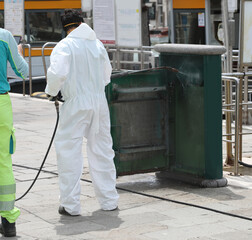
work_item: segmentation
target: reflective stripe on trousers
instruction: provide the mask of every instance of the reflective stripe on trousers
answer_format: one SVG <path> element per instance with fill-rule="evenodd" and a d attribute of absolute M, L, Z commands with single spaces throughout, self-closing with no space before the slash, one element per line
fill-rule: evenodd
<path fill-rule="evenodd" d="M 20 213 L 18 209 L 14 209 L 16 186 L 12 168 L 12 162 L 11 155 L 14 151 L 13 147 L 15 144 L 13 141 L 14 138 L 15 140 L 13 126 L 12 109 L 10 97 L 7 93 L 4 95 L 0 95 L 0 215 L 3 216 L 3 215 L 8 216 L 7 219 L 13 219 L 17 218 Z"/>
<path fill-rule="evenodd" d="M 12 210 L 14 207 L 15 195 L 16 189 L 16 185 L 14 184 L 10 184 L 12 185 L 0 185 L 0 211 L 5 211 Z M 0 179 L 1 181 L 1 177 Z"/>

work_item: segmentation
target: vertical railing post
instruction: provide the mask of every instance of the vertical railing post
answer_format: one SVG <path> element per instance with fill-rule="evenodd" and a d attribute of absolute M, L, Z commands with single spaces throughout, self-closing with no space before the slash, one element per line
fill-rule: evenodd
<path fill-rule="evenodd" d="M 30 44 L 24 44 L 22 45 L 23 49 L 23 55 L 25 58 L 25 48 L 28 48 L 28 56 L 29 72 L 29 94 L 31 97 L 32 91 L 32 67 L 31 52 L 31 48 Z M 23 96 L 25 96 L 25 79 L 23 79 Z"/>
<path fill-rule="evenodd" d="M 144 59 L 143 46 L 141 46 L 141 70 L 145 69 L 144 68 Z"/>
<path fill-rule="evenodd" d="M 32 93 L 32 69 L 31 54 L 31 48 L 29 44 L 28 43 L 29 58 L 29 94 L 31 97 Z"/>
<path fill-rule="evenodd" d="M 240 90 L 239 92 L 240 86 L 240 81 L 237 77 L 236 79 L 236 92 L 235 109 L 235 118 L 236 116 L 235 125 L 235 151 L 234 168 L 234 174 L 237 175 L 238 175 L 238 166 L 239 148 L 240 144 L 239 139 L 239 130 L 240 120 L 239 115 L 240 115 L 239 111 L 240 109 L 239 105 L 240 99 Z"/>
<path fill-rule="evenodd" d="M 23 96 L 25 96 L 25 79 L 23 79 Z M 23 44 L 23 55 L 25 58 L 25 49 Z"/>
<path fill-rule="evenodd" d="M 242 103 L 243 99 L 242 96 L 243 86 L 243 82 L 244 76 L 240 77 L 239 91 L 239 97 L 240 95 L 239 102 L 239 160 L 242 161 L 242 114 L 243 116 L 242 107 L 243 109 Z"/>
<path fill-rule="evenodd" d="M 44 51 L 45 51 L 46 46 L 51 45 L 55 46 L 57 43 L 58 42 L 49 42 L 45 43 L 42 47 L 42 59 L 44 70 L 46 80 L 47 78 L 47 69 L 46 64 Z"/>
<path fill-rule="evenodd" d="M 248 76 L 245 75 L 244 78 L 244 98 L 243 96 L 245 105 L 244 108 L 244 115 L 243 120 L 245 124 L 248 124 L 248 105 L 245 104 L 248 103 Z M 245 72 L 249 71 L 248 70 L 248 66 L 245 66 L 244 69 Z"/>
<path fill-rule="evenodd" d="M 120 64 L 120 49 L 117 45 L 116 48 L 116 52 L 117 66 L 117 70 L 119 71 L 121 67 Z"/>

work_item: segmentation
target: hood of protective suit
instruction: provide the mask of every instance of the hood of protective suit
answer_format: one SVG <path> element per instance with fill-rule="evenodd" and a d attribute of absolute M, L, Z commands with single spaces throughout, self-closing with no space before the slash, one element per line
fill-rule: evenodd
<path fill-rule="evenodd" d="M 85 23 L 81 23 L 78 27 L 71 32 L 70 33 L 67 37 L 68 38 L 79 38 L 91 40 L 95 40 L 96 39 L 96 35 L 94 31 L 86 24 Z"/>

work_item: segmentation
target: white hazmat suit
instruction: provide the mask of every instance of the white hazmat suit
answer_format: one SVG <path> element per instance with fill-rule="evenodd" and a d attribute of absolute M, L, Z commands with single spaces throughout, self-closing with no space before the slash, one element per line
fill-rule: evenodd
<path fill-rule="evenodd" d="M 97 198 L 103 210 L 111 210 L 117 207 L 118 201 L 118 195 L 115 187 L 116 181 L 116 172 L 113 160 L 114 156 L 114 152 L 112 148 L 112 140 L 110 132 L 110 122 L 109 111 L 105 93 L 105 87 L 110 81 L 112 68 L 106 51 L 102 43 L 97 39 L 94 31 L 87 24 L 83 23 L 75 29 L 65 38 L 58 43 L 53 50 L 50 59 L 50 66 L 47 73 L 47 84 L 45 92 L 52 96 L 56 96 L 60 90 L 65 101 L 61 108 L 59 126 L 55 139 L 55 145 L 57 157 L 59 177 L 60 197 L 60 205 L 64 207 L 66 211 L 72 215 L 79 215 L 81 210 L 80 203 L 80 195 L 81 191 L 80 180 L 83 169 L 83 162 L 82 149 L 83 137 L 87 138 L 87 154 L 90 174 Z"/>

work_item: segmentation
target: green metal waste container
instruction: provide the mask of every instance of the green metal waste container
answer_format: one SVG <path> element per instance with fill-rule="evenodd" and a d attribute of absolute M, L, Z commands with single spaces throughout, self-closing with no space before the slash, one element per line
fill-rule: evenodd
<path fill-rule="evenodd" d="M 111 116 L 111 130 L 115 153 L 115 163 L 118 176 L 122 175 L 154 171 L 160 171 L 159 176 L 165 176 L 200 184 L 207 187 L 225 186 L 227 182 L 223 177 L 222 156 L 222 115 L 221 80 L 221 54 L 225 52 L 225 48 L 220 46 L 173 44 L 162 44 L 154 46 L 156 51 L 160 52 L 160 64 L 161 68 L 127 73 L 113 74 L 111 83 L 106 90 Z"/>
<path fill-rule="evenodd" d="M 173 124 L 172 116 L 174 115 L 170 106 L 171 97 L 174 90 L 170 84 L 176 80 L 176 74 L 172 68 L 164 68 L 162 69 L 151 69 L 143 71 L 138 71 L 115 74 L 112 75 L 111 83 L 107 86 L 106 90 L 111 116 L 111 132 L 113 140 L 113 146 L 115 153 L 115 163 L 117 171 L 117 175 L 122 175 L 154 171 L 164 170 L 169 168 L 169 154 L 170 134 L 169 129 Z"/>

